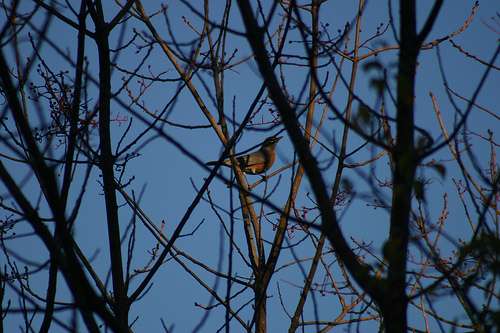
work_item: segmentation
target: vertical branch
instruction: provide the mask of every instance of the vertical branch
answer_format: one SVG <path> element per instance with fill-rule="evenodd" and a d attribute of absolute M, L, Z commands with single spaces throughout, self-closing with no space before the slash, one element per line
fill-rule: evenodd
<path fill-rule="evenodd" d="M 68 144 L 65 156 L 65 167 L 60 197 L 63 212 L 66 211 L 68 196 L 71 184 L 73 164 L 73 158 L 76 147 L 76 139 L 78 131 L 78 117 L 83 75 L 83 69 L 85 37 L 85 20 L 86 16 L 85 7 L 86 9 L 85 1 L 82 1 L 80 9 L 79 18 L 78 43 L 77 48 L 77 64 L 75 74 L 76 80 L 74 90 L 73 103 L 68 111 L 70 120 L 70 129 L 68 137 Z M 47 304 L 42 324 L 40 328 L 40 332 L 48 332 L 52 322 L 56 293 L 57 281 L 57 277 L 59 266 L 56 260 L 52 259 L 50 264 L 49 273 L 49 284 L 47 288 Z M 61 232 L 58 225 L 56 232 L 57 235 Z"/>
<path fill-rule="evenodd" d="M 384 300 L 381 305 L 387 332 L 402 332 L 406 330 L 407 324 L 407 307 L 408 301 L 406 291 L 406 273 L 409 232 L 409 222 L 411 207 L 411 199 L 415 172 L 419 157 L 414 145 L 414 92 L 416 63 L 421 41 L 416 32 L 416 16 L 415 1 L 400 0 L 400 51 L 398 65 L 396 113 L 396 121 L 397 141 L 393 151 L 394 165 L 392 206 L 390 220 L 390 234 L 389 239 L 384 249 L 389 264 L 386 293 Z"/>
<path fill-rule="evenodd" d="M 322 227 L 341 258 L 359 283 L 369 292 L 373 295 L 380 296 L 381 289 L 378 281 L 370 276 L 368 267 L 364 266 L 358 261 L 356 256 L 350 248 L 342 234 L 331 203 L 323 178 L 316 161 L 310 152 L 308 143 L 303 136 L 294 111 L 288 103 L 278 83 L 275 75 L 268 58 L 263 41 L 263 29 L 259 27 L 253 14 L 249 1 L 245 0 L 237 0 L 243 20 L 246 27 L 246 36 L 253 50 L 261 74 L 266 84 L 274 102 L 279 111 L 287 131 L 298 154 L 302 165 L 308 176 L 320 210 L 322 215 Z"/>
<path fill-rule="evenodd" d="M 96 27 L 96 32 L 95 39 L 98 49 L 99 67 L 100 71 L 99 76 L 100 81 L 99 90 L 99 122 L 100 152 L 99 163 L 102 173 L 107 219 L 111 267 L 114 295 L 114 310 L 117 320 L 124 325 L 128 325 L 128 314 L 129 304 L 127 298 L 125 286 L 123 278 L 123 268 L 120 233 L 117 202 L 113 167 L 115 162 L 115 157 L 112 152 L 110 124 L 111 100 L 111 67 L 109 41 L 109 28 L 104 20 L 101 1 L 97 1 L 94 6 L 89 8 Z"/>
<path fill-rule="evenodd" d="M 85 21 L 87 15 L 85 10 L 86 8 L 85 1 L 82 1 L 79 16 L 79 26 L 77 44 L 77 56 L 75 72 L 75 78 L 74 95 L 72 101 L 71 109 L 67 111 L 70 113 L 70 129 L 68 137 L 68 146 L 65 158 L 66 161 L 63 180 L 63 184 L 61 190 L 61 200 L 66 207 L 71 181 L 71 177 L 73 166 L 73 157 L 76 147 L 76 140 L 78 132 L 78 119 L 80 108 L 80 102 L 83 83 L 83 78 L 84 74 L 83 67 L 85 56 L 85 32 L 86 28 Z"/>
<path fill-rule="evenodd" d="M 382 306 L 387 332 L 402 332 L 406 330 L 407 324 L 407 315 L 406 311 L 408 302 L 406 291 L 406 273 L 409 232 L 409 221 L 411 209 L 411 198 L 416 168 L 419 160 L 419 155 L 414 145 L 414 102 L 415 74 L 417 58 L 422 40 L 430 30 L 438 13 L 442 1 L 436 1 L 421 34 L 417 36 L 416 25 L 416 15 L 415 0 L 402 0 L 399 2 L 400 8 L 400 51 L 398 60 L 396 129 L 398 138 L 393 151 L 394 165 L 393 184 L 394 182 L 392 205 L 390 221 L 390 235 L 384 251 L 389 263 L 386 294 Z"/>
<path fill-rule="evenodd" d="M 353 94 L 356 75 L 358 67 L 358 55 L 359 37 L 361 30 L 360 26 L 361 22 L 363 6 L 363 0 L 359 0 L 358 15 L 355 36 L 354 54 L 352 58 L 353 63 L 352 66 L 348 100 L 346 110 L 344 130 L 340 154 L 338 157 L 338 165 L 334 184 L 331 197 L 331 202 L 334 203 L 339 190 L 346 152 L 347 141 L 349 129 L 350 116 L 352 108 Z M 299 323 L 299 319 L 302 314 L 305 303 L 312 284 L 313 278 L 314 277 L 326 238 L 326 234 L 322 232 L 317 244 L 316 252 L 303 289 L 301 293 L 301 297 L 298 303 L 288 332 L 294 332 L 297 328 Z M 313 55 L 309 63 L 311 68 L 311 80 L 316 84 L 318 80 L 317 71 L 318 38 L 319 34 L 318 28 L 319 24 L 319 8 L 322 2 L 313 1 L 311 11 L 313 17 L 312 21 L 313 37 L 313 43 L 308 52 Z M 308 138 L 309 129 L 305 133 L 305 138 Z M 311 86 L 310 93 L 313 93 Z M 312 102 L 310 94 L 310 103 Z"/>
<path fill-rule="evenodd" d="M 312 38 L 312 44 L 309 50 L 310 78 L 308 111 L 306 121 L 304 139 L 309 141 L 314 113 L 317 85 L 318 77 L 317 79 L 318 70 L 317 66 L 318 62 L 319 32 L 319 10 L 321 5 L 320 1 L 313 0 L 311 3 Z M 325 238 L 323 233 L 318 243 L 315 256 L 312 262 L 306 282 L 302 292 L 290 325 L 289 332 L 294 332 L 297 328 L 299 323 L 299 319 L 302 314 L 303 310 L 317 266 Z M 295 201 L 299 186 L 304 174 L 304 168 L 300 163 L 292 188 L 292 193 L 286 206 L 286 215 L 281 218 L 287 220 Z M 280 226 L 284 229 L 283 234 L 286 229 L 286 224 L 280 222 Z"/>

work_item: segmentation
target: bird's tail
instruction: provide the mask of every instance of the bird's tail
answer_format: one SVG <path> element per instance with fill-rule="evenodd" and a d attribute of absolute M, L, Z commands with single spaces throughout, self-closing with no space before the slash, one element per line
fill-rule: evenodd
<path fill-rule="evenodd" d="M 224 166 L 231 166 L 231 161 L 229 160 L 225 160 L 223 161 L 222 161 L 221 165 Z M 211 162 L 207 162 L 205 165 L 209 166 L 211 165 L 215 165 L 219 162 L 217 161 L 209 161 Z"/>

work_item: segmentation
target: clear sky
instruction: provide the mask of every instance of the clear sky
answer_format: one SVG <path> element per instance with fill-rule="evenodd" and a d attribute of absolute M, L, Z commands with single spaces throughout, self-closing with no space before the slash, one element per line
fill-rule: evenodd
<path fill-rule="evenodd" d="M 165 222 L 164 234 L 170 236 L 189 207 L 210 171 L 203 163 L 219 159 L 223 147 L 211 128 L 187 129 L 158 123 L 157 129 L 142 137 L 131 152 L 141 155 L 128 163 L 121 182 L 134 178 L 125 191 L 139 202 L 142 211 L 159 227 Z M 201 332 L 214 332 L 224 323 L 224 309 L 220 306 L 208 312 L 194 305 L 211 306 L 215 300 L 178 263 L 170 259 L 158 272 L 147 294 L 131 307 L 130 318 L 135 332 L 157 332 L 162 330 L 161 318 L 172 332 L 192 332 L 203 322 Z M 486 68 L 460 52 L 448 40 L 431 49 L 422 51 L 417 69 L 416 106 L 416 123 L 430 133 L 436 142 L 442 142 L 443 138 L 429 93 L 433 93 L 447 129 L 451 132 L 456 120 L 456 112 L 444 88 L 442 70 L 450 89 L 467 98 L 471 98 Z M 145 75 L 161 75 L 160 79 L 177 79 L 177 72 L 156 44 L 150 54 L 146 48 L 140 50 L 134 46 L 144 44 L 138 37 L 129 48 L 120 52 L 114 60 L 113 90 L 119 92 L 113 105 L 113 118 L 125 120 L 112 123 L 114 150 L 131 143 L 151 123 L 152 118 L 136 105 L 132 105 L 127 91 L 122 89 L 124 73 L 118 69 L 136 70 Z M 388 211 L 374 208 L 370 184 L 366 179 L 390 179 L 386 157 L 366 168 L 346 170 L 344 177 L 355 186 L 350 203 L 339 210 L 342 230 L 346 238 L 369 244 L 374 253 L 380 254 L 388 232 Z M 98 169 L 94 167 L 88 176 L 83 165 L 75 173 L 73 197 L 77 197 L 83 184 L 87 186 L 74 231 L 75 239 L 110 289 L 106 223 Z M 455 164 L 446 162 L 447 171 L 444 177 L 424 167 L 417 175 L 432 182 L 426 194 L 429 224 L 436 223 L 443 212 L 444 193 L 448 193 L 447 204 L 448 215 L 440 247 L 443 256 L 450 256 L 459 239 L 470 240 L 471 232 L 453 181 L 462 177 Z M 197 206 L 175 246 L 209 267 L 226 272 L 228 265 L 228 243 L 220 222 L 208 203 L 204 201 Z M 177 95 L 181 82 L 154 82 L 138 100 L 150 112 L 167 110 L 164 118 L 171 122 L 192 126 L 208 124 L 186 87 Z M 280 332 L 288 328 L 289 320 L 282 306 L 293 313 L 308 266 L 307 262 L 280 269 L 270 284 L 268 292 L 268 332 Z M 241 122 L 262 84 L 255 64 L 251 59 L 226 71 L 224 85 L 225 115 Z M 500 29 L 492 19 L 500 10 L 497 1 L 481 1 L 470 27 L 450 39 L 475 56 L 488 62 L 497 48 L 500 35 L 485 24 Z M 188 57 L 192 49 L 190 44 L 202 28 L 201 20 L 193 10 L 202 10 L 202 1 L 189 1 L 193 9 L 176 0 L 165 12 L 152 20 L 161 36 L 168 41 L 175 40 Z M 265 105 L 253 121 L 267 125 L 246 127 L 236 147 L 237 153 L 256 146 L 268 136 L 284 135 L 276 149 L 277 157 L 271 172 L 291 163 L 295 156 L 289 139 L 280 124 L 272 125 L 271 105 Z M 54 72 L 72 70 L 72 66 L 54 48 L 74 59 L 76 50 L 76 33 L 63 22 L 53 19 L 48 26 L 47 35 L 54 45 L 42 44 L 40 54 Z M 469 130 L 487 136 L 487 130 L 495 131 L 498 127 L 500 78 L 498 70 L 492 70 L 476 100 L 477 104 L 492 111 L 497 117 L 475 108 L 466 125 Z M 381 32 L 389 23 L 387 2 L 367 1 L 363 14 L 361 42 L 366 42 L 361 54 L 384 45 L 395 46 L 393 30 L 389 28 L 381 37 L 368 41 L 382 24 Z M 145 268 L 157 243 L 154 238 L 139 220 L 133 218 L 121 197 L 120 215 L 124 237 L 123 251 L 125 255 L 131 226 L 135 224 L 136 234 L 131 270 Z M 448 36 L 462 27 L 469 18 L 475 1 L 446 1 L 426 42 Z M 354 23 L 358 4 L 350 1 L 328 1 L 323 4 L 321 20 L 332 38 L 349 22 Z M 10 248 L 21 257 L 37 264 L 48 261 L 48 253 L 40 242 L 30 235 L 31 229 L 28 225 L 16 225 L 17 238 L 8 242 Z M 240 33 L 244 31 L 236 4 L 232 5 L 230 17 L 231 32 L 227 40 L 227 58 L 234 54 L 233 64 L 250 56 L 248 44 Z M 270 194 L 269 201 L 277 207 L 283 207 L 289 191 L 291 168 L 252 189 L 256 195 Z M 310 240 L 299 229 L 285 240 L 288 247 L 280 258 L 278 268 L 299 259 L 309 259 L 315 252 Z M 334 295 L 317 293 L 306 306 L 304 320 L 314 320 L 316 306 L 320 320 L 334 320 L 339 313 L 338 301 Z M 47 209 L 37 190 L 36 180 L 26 167 L 2 158 L 9 171 L 21 182 L 33 205 L 47 215 Z M 212 77 L 208 70 L 200 69 L 193 82 L 211 113 L 217 118 Z M 377 107 L 377 95 L 369 85 L 378 72 L 361 70 L 358 74 L 354 93 L 371 106 Z M 86 42 L 89 70 L 95 81 L 87 83 L 86 90 L 90 110 L 97 102 L 98 66 L 95 46 L 90 40 Z M 238 192 L 229 190 L 222 179 L 217 179 L 209 186 L 213 202 L 229 211 L 230 198 L 238 208 Z M 132 39 L 134 29 L 147 36 L 146 27 L 134 19 L 129 19 L 122 30 L 116 29 L 110 37 L 111 47 L 116 48 Z M 319 139 L 338 150 L 343 127 L 330 111 Z M 287 89 L 298 99 L 304 100 L 300 90 L 307 78 L 305 69 L 289 66 L 286 70 Z M 313 152 L 321 163 L 327 184 L 333 185 L 336 160 L 317 144 Z M 390 86 L 394 88 L 397 51 L 391 49 L 365 61 L 379 61 L 387 70 Z M 190 263 L 190 268 L 221 295 L 225 295 L 226 282 Z M 473 136 L 477 164 L 486 169 L 490 153 L 488 143 Z M 457 304 L 445 297 L 438 302 L 440 314 L 451 319 L 464 316 Z M 345 85 L 340 81 L 331 100 L 340 111 L 346 108 L 347 97 Z M 38 294 L 45 295 L 46 271 L 32 273 L 30 285 Z M 274 237 L 273 226 L 280 214 L 275 213 L 262 220 L 264 238 L 270 242 Z M 244 254 L 246 247 L 240 222 L 241 212 L 237 209 L 234 215 L 236 241 Z M 38 36 L 32 27 L 22 34 L 21 57 L 33 56 L 27 33 Z M 313 207 L 308 184 L 304 181 L 296 204 Z M 46 107 L 41 103 L 30 116 L 34 124 L 39 119 L 46 124 L 50 121 Z M 250 269 L 235 255 L 233 276 L 249 277 Z M 381 151 L 365 149 L 349 158 L 349 163 L 360 163 Z M 8 316 L 5 322 L 5 332 L 19 331 L 20 317 Z M 424 319 L 418 311 L 411 310 L 410 323 L 424 330 Z M 237 308 L 252 300 L 252 293 L 248 290 L 231 303 Z M 211 19 L 220 20 L 222 7 L 218 1 L 211 1 Z M 452 159 L 449 149 L 445 147 L 431 157 L 438 161 Z M 127 85 L 136 97 L 144 86 L 137 77 Z M 61 277 L 58 291 L 62 302 L 71 302 Z M 55 157 L 61 156 L 63 150 L 54 141 L 46 153 Z M 285 53 L 303 52 L 302 45 L 293 42 L 285 47 Z M 364 141 L 352 133 L 347 150 L 353 150 Z M 113 1 L 106 8 L 108 21 L 119 10 Z M 418 23 L 420 27 L 430 8 L 419 7 Z M 247 305 L 239 315 L 250 321 L 251 305 Z M 327 86 L 331 87 L 336 70 L 331 64 Z M 379 199 L 390 201 L 390 192 L 381 188 Z M 45 27 L 44 15 L 35 15 L 37 27 Z M 158 2 L 145 8 L 151 14 L 161 9 Z M 91 136 L 90 144 L 98 147 L 97 127 Z M 344 79 L 348 81 L 351 64 L 343 64 Z M 394 106 L 386 95 L 388 115 L 394 115 Z M 137 287 L 143 277 L 139 275 L 132 279 L 131 290 Z M 14 155 L 2 141 L 0 148 L 3 154 Z M 10 288 L 6 296 L 13 299 L 12 307 L 19 307 Z M 467 104 L 454 96 L 453 100 L 460 109 Z M 9 201 L 4 188 L 0 184 L 0 196 Z M 32 75 L 34 84 L 41 84 L 41 76 Z M 70 19 L 76 20 L 68 9 L 61 9 Z M 242 330 L 238 323 L 232 323 L 234 333 Z M 230 169 L 223 169 L 220 174 L 230 178 Z M 248 177 L 251 183 L 260 179 L 257 175 Z M 275 29 L 281 16 L 270 22 Z M 1 220 L 9 214 L 0 208 Z M 308 212 L 308 218 L 313 219 L 317 212 Z M 221 211 L 222 216 L 229 225 L 228 215 Z M 292 35 L 290 41 L 299 41 L 298 35 Z M 316 124 L 324 106 L 320 104 Z M 305 331 L 316 332 L 316 327 L 308 327 Z M 337 56 L 334 63 L 338 66 L 342 58 Z M 441 329 L 431 321 L 432 330 Z M 176 145 L 169 141 L 167 136 L 175 139 Z M 232 285 L 234 293 L 241 287 Z M 334 263 L 333 274 L 339 274 Z M 190 155 L 178 148 L 180 144 Z M 267 214 L 273 209 L 264 207 Z M 398 9 L 392 4 L 395 15 Z M 4 255 L 0 262 L 6 264 Z M 500 66 L 498 58 L 494 64 Z"/>

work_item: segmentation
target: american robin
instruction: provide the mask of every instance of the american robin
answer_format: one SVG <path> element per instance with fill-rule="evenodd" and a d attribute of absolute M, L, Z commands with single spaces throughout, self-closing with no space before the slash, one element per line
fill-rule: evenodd
<path fill-rule="evenodd" d="M 236 159 L 243 173 L 257 175 L 266 172 L 270 169 L 274 162 L 275 158 L 275 152 L 274 150 L 278 142 L 282 137 L 268 137 L 263 143 L 260 150 L 254 152 L 244 156 L 236 157 Z M 232 166 L 231 160 L 227 159 L 222 162 L 222 165 L 230 167 Z M 218 161 L 207 162 L 206 165 L 216 165 Z"/>

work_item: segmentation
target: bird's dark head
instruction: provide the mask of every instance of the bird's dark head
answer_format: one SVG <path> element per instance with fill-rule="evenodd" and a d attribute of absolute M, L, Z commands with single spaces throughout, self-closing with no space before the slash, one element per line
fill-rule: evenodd
<path fill-rule="evenodd" d="M 260 149 L 273 149 L 277 146 L 276 145 L 278 142 L 282 137 L 281 136 L 279 137 L 270 137 L 265 140 L 262 145 L 262 148 Z"/>

